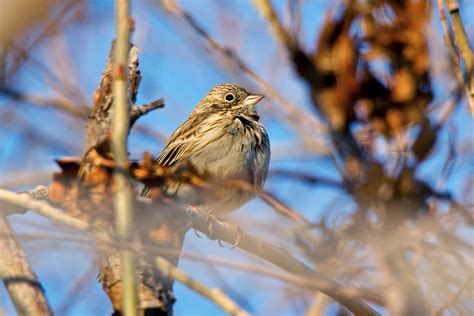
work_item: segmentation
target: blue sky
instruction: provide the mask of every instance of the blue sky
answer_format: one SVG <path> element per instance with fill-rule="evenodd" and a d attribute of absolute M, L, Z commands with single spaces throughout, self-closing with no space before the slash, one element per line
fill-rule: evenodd
<path fill-rule="evenodd" d="M 223 71 L 218 61 L 208 53 L 200 38 L 187 28 L 149 2 L 144 0 L 133 2 L 133 15 L 137 26 L 132 41 L 141 49 L 140 66 L 143 78 L 137 104 L 146 103 L 161 97 L 165 97 L 166 107 L 144 117 L 140 123 L 168 136 L 188 116 L 192 109 L 213 85 L 223 82 L 239 82 L 258 92 L 251 80 L 239 74 Z M 265 23 L 247 1 L 188 0 L 179 2 L 197 18 L 216 40 L 233 49 L 261 76 L 273 84 L 283 95 L 302 108 L 313 113 L 305 87 L 289 66 L 284 54 L 272 38 Z M 85 139 L 84 125 L 61 113 L 27 104 L 15 104 L 0 96 L 0 114 L 12 111 L 29 126 L 37 128 L 41 133 L 35 134 L 52 140 L 49 146 L 27 146 L 24 129 L 14 124 L 0 126 L 0 178 L 11 179 L 16 174 L 33 174 L 39 170 L 55 170 L 54 158 L 69 155 L 81 156 Z M 89 1 L 87 7 L 87 20 L 65 29 L 61 36 L 45 41 L 32 50 L 33 59 L 65 74 L 61 79 L 77 87 L 89 102 L 98 83 L 114 34 L 113 1 Z M 75 277 L 87 270 L 94 254 L 71 247 L 50 247 L 39 240 L 23 240 L 23 244 L 54 308 L 61 306 Z M 276 312 L 271 308 L 274 302 L 279 300 L 276 293 L 269 293 L 268 288 L 283 287 L 281 283 L 267 279 L 257 279 L 246 273 L 217 267 L 220 277 L 203 264 L 182 260 L 179 267 L 212 287 L 222 286 L 222 277 L 234 289 L 227 293 L 259 316 Z M 289 144 L 296 143 L 297 137 L 278 115 L 278 105 L 271 105 L 272 100 L 267 98 L 261 107 L 261 115 L 270 135 L 273 152 L 284 153 L 272 160 L 271 167 L 303 170 L 320 175 L 337 178 L 337 174 L 329 159 L 317 153 L 310 153 L 305 158 L 295 157 Z M 327 211 L 337 198 L 342 211 L 350 211 L 353 206 L 352 201 L 335 190 L 322 187 L 311 187 L 294 181 L 269 178 L 266 187 L 282 200 L 303 213 L 311 220 L 316 220 Z M 272 238 L 271 227 L 281 228 L 288 233 L 288 221 L 275 213 L 260 201 L 253 201 L 231 216 L 236 222 L 249 223 L 248 230 Z M 91 278 L 85 290 L 70 309 L 68 315 L 103 315 L 110 311 L 110 304 L 95 279 Z M 174 292 L 178 300 L 175 306 L 176 315 L 190 315 L 198 309 L 200 315 L 222 315 L 221 311 L 197 294 L 177 284 Z M 329 1 L 306 1 L 302 15 L 303 39 L 307 48 L 313 48 Z M 11 81 L 22 90 L 48 96 L 56 95 L 39 68 L 27 64 Z M 231 260 L 254 262 L 239 250 L 219 247 L 216 242 L 198 238 L 189 232 L 184 250 L 224 257 Z M 420 169 L 419 176 L 434 184 L 441 173 L 440 164 L 444 157 L 449 130 L 445 129 L 441 134 L 440 143 L 429 160 Z M 461 106 L 450 123 L 458 132 L 458 142 L 472 154 L 472 120 L 465 108 Z M 43 233 L 52 227 L 49 222 L 31 214 L 10 218 L 16 231 Z M 159 154 L 163 143 L 132 132 L 129 141 L 129 149 L 132 158 L 140 158 L 144 150 Z M 473 175 L 474 161 L 470 158 L 456 162 L 452 176 L 447 184 L 447 189 L 458 192 L 467 177 Z M 474 8 L 465 4 L 464 16 L 470 36 L 474 27 Z M 300 314 L 302 306 L 283 305 L 279 311 L 281 315 Z M 5 291 L 0 286 L 0 303 L 10 315 L 13 311 Z M 436 94 L 440 99 L 449 91 L 444 81 L 438 80 L 436 84 Z M 274 1 L 281 16 L 286 1 Z M 68 59 L 60 54 L 58 48 L 66 48 Z M 434 31 L 440 31 L 439 23 L 435 22 Z M 248 295 L 248 286 L 252 286 L 252 295 Z M 30 188 L 22 186 L 13 188 L 19 190 Z"/>

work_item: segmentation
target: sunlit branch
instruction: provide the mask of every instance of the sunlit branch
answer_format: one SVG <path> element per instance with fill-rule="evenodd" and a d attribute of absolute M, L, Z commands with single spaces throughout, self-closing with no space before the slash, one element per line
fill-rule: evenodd
<path fill-rule="evenodd" d="M 1 213 L 4 207 L 0 207 L 0 231 L 3 236 L 0 236 L 0 247 L 1 251 L 0 262 L 0 280 L 2 280 L 8 292 L 19 315 L 36 315 L 43 316 L 52 315 L 52 311 L 47 301 L 43 287 L 37 277 L 33 272 L 24 251 L 15 237 L 13 232 L 5 216 Z"/>
<path fill-rule="evenodd" d="M 457 58 L 457 49 L 462 57 L 466 70 L 464 75 L 467 85 L 467 96 L 470 113 L 474 115 L 474 65 L 473 60 L 474 60 L 472 48 L 466 33 L 461 17 L 459 4 L 457 0 L 444 0 L 451 18 L 452 32 L 454 36 L 454 41 L 450 38 L 451 36 L 450 32 L 447 26 L 447 23 L 442 6 L 438 1 L 438 4 L 440 13 L 446 38 L 448 38 L 446 41 L 449 48 L 452 50 L 455 43 L 458 48 L 454 48 L 454 58 Z M 460 67 L 459 62 L 457 66 Z M 460 69 L 456 71 L 461 71 Z"/>
<path fill-rule="evenodd" d="M 280 94 L 277 90 L 273 88 L 271 84 L 253 71 L 249 65 L 241 58 L 237 52 L 229 48 L 225 47 L 214 39 L 200 24 L 197 19 L 178 5 L 175 0 L 171 0 L 163 3 L 167 11 L 177 16 L 182 18 L 184 22 L 200 36 L 204 39 L 209 46 L 222 57 L 233 61 L 243 73 L 253 79 L 263 92 L 271 97 L 281 104 L 284 116 L 288 123 L 297 131 L 306 137 L 311 141 L 310 133 L 306 130 L 301 128 L 303 122 L 310 131 L 324 132 L 326 128 L 313 115 L 300 109 Z"/>
<path fill-rule="evenodd" d="M 114 173 L 114 180 L 116 187 L 114 194 L 115 228 L 117 236 L 121 239 L 126 241 L 131 240 L 134 221 L 132 197 L 130 188 L 131 184 L 127 168 L 128 157 L 127 142 L 129 127 L 129 110 L 127 82 L 128 80 L 128 66 L 130 43 L 129 45 L 130 33 L 130 25 L 129 0 L 116 0 L 116 40 L 115 45 L 113 70 L 114 76 L 113 90 L 114 96 L 113 102 L 114 106 L 114 115 L 112 127 L 112 150 L 115 162 Z M 134 253 L 127 249 L 120 249 L 121 262 L 122 290 L 122 312 L 126 315 L 131 316 L 138 315 L 138 310 L 137 277 L 135 269 L 136 265 L 136 259 Z"/>
<path fill-rule="evenodd" d="M 170 263 L 162 257 L 158 257 L 154 260 L 157 267 L 164 275 L 174 279 L 189 288 L 207 298 L 210 300 L 230 315 L 239 316 L 249 315 L 243 310 L 232 300 L 219 289 L 213 289 L 209 288 L 200 282 L 186 274 L 180 270 L 176 268 Z"/>
<path fill-rule="evenodd" d="M 247 233 L 234 224 L 217 220 L 205 212 L 189 207 L 174 204 L 179 215 L 189 217 L 195 229 L 205 234 L 210 238 L 222 240 L 265 260 L 291 273 L 308 278 L 320 290 L 340 303 L 358 315 L 379 315 L 362 301 L 353 296 L 359 294 L 358 290 L 345 292 L 343 286 L 307 266 L 289 254 L 286 250 Z M 113 243 L 113 239 L 105 232 L 100 230 L 81 220 L 76 219 L 53 207 L 44 201 L 38 201 L 26 195 L 21 195 L 8 191 L 0 189 L 0 200 L 30 210 L 51 220 L 56 223 L 84 232 L 89 232 L 98 242 Z M 149 204 L 150 200 L 142 198 L 142 203 Z M 120 241 L 123 248 L 126 241 Z M 297 278 L 295 282 L 305 283 Z"/>

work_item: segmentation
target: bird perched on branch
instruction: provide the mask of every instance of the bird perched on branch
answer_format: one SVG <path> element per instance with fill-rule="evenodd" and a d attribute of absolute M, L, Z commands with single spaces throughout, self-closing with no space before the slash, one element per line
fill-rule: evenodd
<path fill-rule="evenodd" d="M 270 143 L 265 129 L 260 122 L 255 106 L 264 96 L 250 93 L 236 84 L 221 84 L 211 89 L 208 93 L 194 109 L 189 117 L 172 135 L 162 152 L 156 160 L 156 164 L 176 170 L 175 175 L 186 174 L 190 175 L 189 180 L 193 177 L 209 184 L 206 188 L 195 185 L 197 181 L 184 181 L 179 177 L 171 177 L 166 179 L 165 183 L 157 187 L 146 186 L 141 193 L 142 196 L 154 199 L 164 196 L 171 197 L 179 202 L 203 209 L 214 215 L 220 215 L 238 208 L 255 196 L 255 191 L 263 187 L 267 174 L 270 156 Z M 173 265 L 177 266 L 185 235 L 190 227 L 189 219 L 178 216 L 170 209 L 152 213 L 156 218 L 148 216 L 143 220 L 139 231 L 144 232 L 153 245 L 170 250 L 168 253 L 163 253 L 163 257 Z M 147 280 L 148 293 L 160 293 L 154 305 L 161 311 L 171 311 L 174 300 L 172 292 L 173 279 L 152 268 L 153 264 L 143 261 L 142 270 L 146 272 L 142 277 Z M 225 184 L 232 181 L 246 184 L 246 187 Z"/>
<path fill-rule="evenodd" d="M 263 95 L 253 94 L 236 84 L 220 84 L 213 88 L 209 92 L 194 109 L 190 116 L 172 135 L 156 162 L 157 165 L 179 169 L 188 165 L 205 178 L 216 183 L 234 180 L 245 182 L 252 185 L 257 189 L 261 189 L 266 179 L 270 156 L 270 144 L 266 130 L 260 122 L 256 109 L 256 104 L 263 99 Z M 203 205 L 213 214 L 222 214 L 238 208 L 255 196 L 254 192 L 230 185 L 219 185 L 212 188 L 209 192 L 205 193 L 191 184 L 178 181 L 169 180 L 160 190 L 149 187 L 144 188 L 141 195 L 152 199 L 162 192 L 168 195 L 177 197 L 181 202 L 197 206 Z"/>

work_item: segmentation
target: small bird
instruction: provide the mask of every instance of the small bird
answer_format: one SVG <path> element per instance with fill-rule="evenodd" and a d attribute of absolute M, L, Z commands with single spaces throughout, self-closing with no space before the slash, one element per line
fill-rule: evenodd
<path fill-rule="evenodd" d="M 249 183 L 257 189 L 262 189 L 267 175 L 270 157 L 270 143 L 266 130 L 260 122 L 256 109 L 256 105 L 265 96 L 250 93 L 239 85 L 233 84 L 220 84 L 211 89 L 208 93 L 194 109 L 188 119 L 174 132 L 160 155 L 156 160 L 155 164 L 176 169 L 190 165 L 201 175 L 205 175 L 207 179 L 216 182 L 230 180 L 237 180 Z M 204 206 L 212 214 L 224 214 L 240 207 L 255 196 L 255 193 L 232 186 L 220 186 L 212 190 L 212 194 L 205 194 L 193 185 L 172 180 L 161 189 L 166 195 L 175 196 L 180 202 L 198 206 Z M 146 186 L 140 195 L 154 199 L 154 189 Z"/>

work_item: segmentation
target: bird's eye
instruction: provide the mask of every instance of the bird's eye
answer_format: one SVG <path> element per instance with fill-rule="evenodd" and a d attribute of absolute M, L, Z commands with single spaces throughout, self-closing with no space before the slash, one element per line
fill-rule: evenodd
<path fill-rule="evenodd" d="M 234 95 L 230 93 L 225 96 L 225 100 L 229 102 L 233 101 L 235 97 L 234 96 Z"/>

